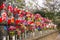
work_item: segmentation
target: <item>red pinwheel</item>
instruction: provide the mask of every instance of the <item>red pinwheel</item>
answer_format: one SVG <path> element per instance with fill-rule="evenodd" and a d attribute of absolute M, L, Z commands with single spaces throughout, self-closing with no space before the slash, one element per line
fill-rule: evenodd
<path fill-rule="evenodd" d="M 45 18 L 43 18 L 44 23 L 45 22 L 49 22 L 49 20 Z"/>
<path fill-rule="evenodd" d="M 10 4 L 8 7 L 8 10 L 11 12 L 13 12 L 13 8 Z"/>
<path fill-rule="evenodd" d="M 25 20 L 20 20 L 20 23 L 23 23 L 24 21 Z"/>
<path fill-rule="evenodd" d="M 21 11 L 23 15 L 26 15 L 26 12 L 23 10 Z"/>
<path fill-rule="evenodd" d="M 2 16 L 2 20 L 6 20 L 7 16 L 7 13 L 5 12 L 3 12 L 1 16 Z"/>
<path fill-rule="evenodd" d="M 27 22 L 25 21 L 27 20 L 23 20 L 23 23 Z"/>
<path fill-rule="evenodd" d="M 41 15 L 39 14 L 35 14 L 35 19 L 37 19 L 41 17 Z"/>
<path fill-rule="evenodd" d="M 43 28 L 47 26 L 47 24 L 46 23 L 42 23 L 41 29 L 42 28 Z"/>
<path fill-rule="evenodd" d="M 24 25 L 27 25 L 27 21 L 25 19 L 23 22 Z"/>
<path fill-rule="evenodd" d="M 30 17 L 31 18 L 34 16 L 31 12 Z"/>
<path fill-rule="evenodd" d="M 31 24 L 31 21 L 28 21 L 28 24 Z"/>
<path fill-rule="evenodd" d="M 34 22 L 32 20 L 30 24 L 33 25 L 34 25 Z"/>
<path fill-rule="evenodd" d="M 32 21 L 28 21 L 29 26 L 30 25 L 33 25 L 35 23 Z"/>
<path fill-rule="evenodd" d="M 22 18 L 24 15 L 22 14 L 18 15 Z"/>
<path fill-rule="evenodd" d="M 31 12 L 30 14 L 30 12 L 26 12 L 26 16 L 29 17 L 30 17 Z"/>
<path fill-rule="evenodd" d="M 17 24 L 25 22 L 22 20 L 15 20 L 16 25 Z"/>
<path fill-rule="evenodd" d="M 36 17 L 40 17 L 41 15 L 37 13 L 38 14 L 35 14 Z"/>
<path fill-rule="evenodd" d="M 9 31 L 14 30 L 16 30 L 16 27 L 12 26 L 11 25 L 8 29 Z"/>
<path fill-rule="evenodd" d="M 30 12 L 26 12 L 26 16 L 28 14 L 30 14 Z"/>
<path fill-rule="evenodd" d="M 5 6 L 4 2 L 0 7 L 0 9 L 3 9 Z"/>
<path fill-rule="evenodd" d="M 19 13 L 20 9 L 19 11 L 17 7 L 16 7 L 13 9 L 14 13 L 15 14 Z"/>

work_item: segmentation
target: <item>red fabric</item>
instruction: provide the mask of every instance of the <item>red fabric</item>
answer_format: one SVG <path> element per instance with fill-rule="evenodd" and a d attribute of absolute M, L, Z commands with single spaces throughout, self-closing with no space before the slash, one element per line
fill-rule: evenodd
<path fill-rule="evenodd" d="M 15 20 L 15 22 L 17 25 L 20 21 L 19 20 Z"/>
<path fill-rule="evenodd" d="M 12 26 L 11 27 L 10 25 L 9 30 L 16 30 L 16 27 Z"/>
<path fill-rule="evenodd" d="M 19 28 L 19 26 L 16 26 L 16 28 Z"/>
<path fill-rule="evenodd" d="M 15 20 L 15 22 L 16 24 L 25 22 L 22 20 Z"/>
<path fill-rule="evenodd" d="M 17 9 L 17 10 L 18 15 L 21 11 L 22 10 Z"/>
<path fill-rule="evenodd" d="M 10 18 L 8 21 L 8 24 L 12 23 L 11 22 Z"/>
<path fill-rule="evenodd" d="M 2 23 L 2 18 L 0 18 L 0 23 Z"/>
<path fill-rule="evenodd" d="M 1 8 L 4 8 L 5 6 L 5 4 L 2 4 Z"/>

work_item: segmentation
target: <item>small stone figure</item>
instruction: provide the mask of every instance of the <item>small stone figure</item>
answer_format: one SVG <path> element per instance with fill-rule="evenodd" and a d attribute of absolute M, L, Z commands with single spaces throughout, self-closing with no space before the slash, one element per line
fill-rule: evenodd
<path fill-rule="evenodd" d="M 3 29 L 4 28 L 0 27 L 0 40 L 3 40 Z"/>

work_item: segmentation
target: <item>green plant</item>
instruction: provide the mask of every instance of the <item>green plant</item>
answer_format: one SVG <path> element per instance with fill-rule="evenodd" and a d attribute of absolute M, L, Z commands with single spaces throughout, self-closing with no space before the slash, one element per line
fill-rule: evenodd
<path fill-rule="evenodd" d="M 40 10 L 37 10 L 33 12 L 34 14 L 39 13 L 42 17 L 46 17 L 45 14 L 45 12 Z"/>

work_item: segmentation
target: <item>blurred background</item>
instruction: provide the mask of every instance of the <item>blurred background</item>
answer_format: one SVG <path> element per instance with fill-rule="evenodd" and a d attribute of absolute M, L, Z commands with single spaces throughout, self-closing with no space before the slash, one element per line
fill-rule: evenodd
<path fill-rule="evenodd" d="M 54 40 L 59 40 L 60 35 L 59 37 L 60 33 L 59 35 L 60 31 L 60 0 L 0 0 L 0 39 L 3 40 L 49 40 L 48 38 L 50 38 L 50 40 Z"/>

